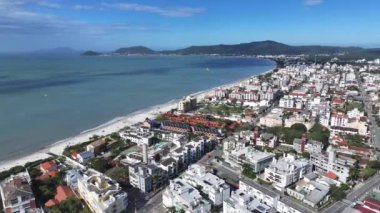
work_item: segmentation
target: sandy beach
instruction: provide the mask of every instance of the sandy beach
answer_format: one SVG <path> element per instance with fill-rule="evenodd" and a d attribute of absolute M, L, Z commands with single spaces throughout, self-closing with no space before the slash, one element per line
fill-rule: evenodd
<path fill-rule="evenodd" d="M 61 155 L 66 147 L 86 142 L 94 135 L 104 136 L 120 130 L 125 127 L 142 121 L 146 118 L 154 118 L 158 113 L 165 112 L 177 107 L 178 100 L 173 100 L 166 103 L 159 105 L 154 106 L 135 112 L 129 114 L 125 116 L 115 118 L 108 122 L 92 129 L 84 131 L 78 135 L 59 141 L 55 143 L 32 154 L 12 160 L 0 161 L 0 172 L 7 170 L 15 166 L 21 166 L 29 162 L 47 158 L 51 156 L 47 153 L 52 153 L 57 155 Z M 251 76 L 246 78 L 230 83 L 195 93 L 190 95 L 197 97 L 198 100 L 204 99 L 208 95 L 212 93 L 216 88 L 228 88 L 245 82 L 253 76 Z M 269 70 L 261 74 L 265 74 L 273 70 Z"/>

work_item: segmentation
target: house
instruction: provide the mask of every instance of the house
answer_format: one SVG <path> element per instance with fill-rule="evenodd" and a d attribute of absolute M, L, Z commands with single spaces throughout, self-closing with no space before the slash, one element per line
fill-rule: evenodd
<path fill-rule="evenodd" d="M 75 197 L 75 195 L 73 191 L 72 191 L 70 187 L 62 185 L 58 185 L 56 189 L 56 194 L 53 199 L 48 200 L 45 204 L 46 205 L 44 206 L 49 208 L 58 204 L 66 200 L 71 197 Z"/>
<path fill-rule="evenodd" d="M 32 190 L 31 183 L 31 179 L 28 172 L 21 172 L 6 179 L 0 183 L 0 193 L 3 205 L 3 208 L 6 213 L 30 212 L 43 212 L 36 208 L 36 204 L 35 197 Z"/>
<path fill-rule="evenodd" d="M 84 174 L 83 177 L 78 180 L 78 192 L 81 198 L 85 201 L 92 212 L 97 213 L 120 213 L 125 211 L 128 205 L 128 197 L 127 193 L 123 191 L 117 182 L 107 177 L 100 173 L 88 171 L 88 173 Z"/>
<path fill-rule="evenodd" d="M 72 157 L 76 160 L 83 164 L 87 163 L 89 160 L 95 157 L 93 152 L 89 151 L 84 151 L 79 153 L 73 152 Z"/>
<path fill-rule="evenodd" d="M 50 171 L 57 171 L 58 169 L 58 167 L 54 161 L 46 161 L 48 162 L 41 163 L 39 167 L 42 173 L 46 173 Z"/>

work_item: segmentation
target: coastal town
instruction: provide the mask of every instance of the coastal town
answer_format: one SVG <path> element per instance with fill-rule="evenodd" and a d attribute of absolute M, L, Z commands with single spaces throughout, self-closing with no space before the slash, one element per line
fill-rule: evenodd
<path fill-rule="evenodd" d="M 338 56 L 325 61 L 314 61 L 303 56 L 256 56 L 277 61 L 277 67 L 269 72 L 210 90 L 200 96 L 186 96 L 168 110 L 164 109 L 136 123 L 126 125 L 118 131 L 100 135 L 93 134 L 83 143 L 66 145 L 62 153 L 48 152 L 46 158 L 13 167 L 0 173 L 0 194 L 2 203 L 0 211 L 5 213 L 18 212 L 98 212 L 177 212 L 196 213 L 221 212 L 226 213 L 261 212 L 297 213 L 326 212 L 347 212 L 380 213 L 380 59 L 370 60 L 341 61 Z"/>

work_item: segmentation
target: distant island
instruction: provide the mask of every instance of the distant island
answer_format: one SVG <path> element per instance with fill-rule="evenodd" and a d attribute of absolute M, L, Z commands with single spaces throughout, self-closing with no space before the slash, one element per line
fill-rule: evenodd
<path fill-rule="evenodd" d="M 83 56 L 98 56 L 103 54 L 98 52 L 92 51 L 86 51 L 80 54 Z"/>
<path fill-rule="evenodd" d="M 268 40 L 266 41 L 259 41 L 247 43 L 233 44 L 228 45 L 224 44 L 201 46 L 191 46 L 183 49 L 173 50 L 156 51 L 144 46 L 138 46 L 124 47 L 108 52 L 100 52 L 89 50 L 81 53 L 82 56 L 116 55 L 153 55 L 157 54 L 166 55 L 229 55 L 240 55 L 238 56 L 247 55 L 251 55 L 255 56 L 260 55 L 311 55 L 309 56 L 321 55 L 338 56 L 348 58 L 366 58 L 371 59 L 380 57 L 380 48 L 345 47 L 313 45 L 297 46 L 290 45 Z M 77 54 L 79 52 L 68 48 L 58 48 L 50 50 L 41 50 L 35 53 L 54 53 Z"/>

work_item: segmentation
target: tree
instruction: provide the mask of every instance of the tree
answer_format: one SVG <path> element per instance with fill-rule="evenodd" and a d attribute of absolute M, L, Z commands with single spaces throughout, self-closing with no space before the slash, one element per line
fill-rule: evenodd
<path fill-rule="evenodd" d="M 91 211 L 86 207 L 77 199 L 73 198 L 70 198 L 52 207 L 50 210 L 51 213 L 62 213 L 71 212 L 86 213 L 90 213 Z"/>
<path fill-rule="evenodd" d="M 158 153 L 157 152 L 154 156 L 154 159 L 156 163 L 160 162 L 161 158 L 161 155 Z"/>
<path fill-rule="evenodd" d="M 247 177 L 251 179 L 255 179 L 256 178 L 256 174 L 252 168 L 249 164 L 245 164 L 244 163 L 243 168 L 242 174 Z"/>
<path fill-rule="evenodd" d="M 90 167 L 102 173 L 103 173 L 109 169 L 109 167 L 108 163 L 105 159 L 101 158 L 94 158 L 90 160 Z"/>
<path fill-rule="evenodd" d="M 115 167 L 110 169 L 109 169 L 105 174 L 114 180 L 121 184 L 125 186 L 129 184 L 129 169 L 126 167 Z"/>
<path fill-rule="evenodd" d="M 346 195 L 343 189 L 342 188 L 333 186 L 331 189 L 331 196 L 334 201 L 338 201 L 343 199 L 347 196 Z"/>
<path fill-rule="evenodd" d="M 291 126 L 291 129 L 293 129 L 304 133 L 307 132 L 307 128 L 304 124 L 298 123 L 294 124 Z"/>
<path fill-rule="evenodd" d="M 308 152 L 303 152 L 302 155 L 302 157 L 306 159 L 310 159 L 310 153 Z"/>

